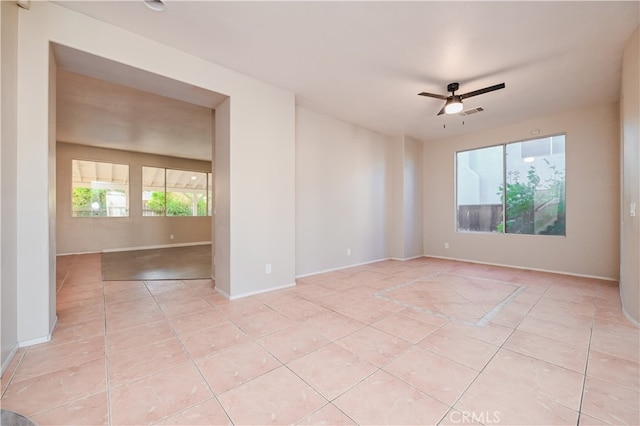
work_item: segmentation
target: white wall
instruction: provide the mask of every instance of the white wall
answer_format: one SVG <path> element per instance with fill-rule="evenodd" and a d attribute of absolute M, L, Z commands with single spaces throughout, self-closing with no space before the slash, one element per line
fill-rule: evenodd
<path fill-rule="evenodd" d="M 363 128 L 298 107 L 296 113 L 296 270 L 298 276 L 386 258 L 390 256 L 392 177 L 391 142 L 390 138 Z M 351 255 L 347 255 L 347 249 L 351 249 Z"/>
<path fill-rule="evenodd" d="M 17 152 L 17 49 L 18 7 L 14 2 L 2 1 L 0 5 L 0 193 L 0 290 L 1 353 L 0 360 L 2 374 L 18 347 L 17 324 L 17 255 L 16 251 L 17 239 L 17 195 L 16 180 L 17 170 L 16 166 Z"/>
<path fill-rule="evenodd" d="M 47 159 L 46 170 L 48 175 L 47 184 L 48 199 L 47 210 L 48 215 L 47 232 L 48 237 L 47 252 L 49 294 L 55 294 L 57 289 L 56 270 L 56 220 L 57 216 L 56 189 L 57 176 L 56 169 L 57 104 L 56 99 L 57 75 L 57 67 L 54 56 L 52 46 L 49 46 L 48 52 L 49 58 L 48 65 L 48 124 L 47 122 L 48 136 Z M 57 321 L 56 305 L 56 301 L 54 297 L 49 297 L 47 307 L 49 330 L 49 336 L 50 336 Z M 20 286 L 19 299 L 28 300 L 32 295 L 28 292 L 23 292 Z M 33 344 L 40 340 L 36 338 Z"/>
<path fill-rule="evenodd" d="M 624 52 L 621 93 L 621 102 L 622 152 L 621 158 L 622 178 L 621 205 L 621 252 L 620 289 L 624 312 L 637 323 L 640 323 L 640 203 L 640 64 L 640 29 L 636 29 L 635 33 L 630 37 Z M 630 217 L 631 202 L 636 204 L 636 217 Z"/>
<path fill-rule="evenodd" d="M 215 247 L 216 256 L 227 250 L 230 262 L 222 267 L 229 270 L 220 274 L 221 264 L 216 267 L 218 278 L 229 279 L 227 283 L 219 282 L 220 286 L 228 288 L 231 297 L 293 284 L 295 277 L 295 208 L 294 195 L 295 157 L 295 100 L 292 94 L 169 47 L 48 2 L 31 2 L 31 10 L 19 10 L 18 45 L 18 135 L 17 181 L 18 193 L 24 194 L 18 207 L 18 339 L 22 342 L 33 342 L 48 337 L 52 323 L 49 307 L 55 303 L 55 274 L 50 273 L 51 258 L 56 252 L 48 245 L 55 233 L 49 226 L 49 186 L 51 182 L 49 171 L 49 60 L 49 45 L 50 41 L 212 91 L 230 96 L 228 132 L 230 136 L 229 164 L 229 203 L 216 206 L 217 213 L 226 208 L 230 218 L 230 241 L 228 247 Z M 266 276 L 264 267 L 266 262 L 272 262 L 273 273 Z"/>
<path fill-rule="evenodd" d="M 393 139 L 391 143 L 392 151 L 393 178 L 392 183 L 392 218 L 390 250 L 392 258 L 400 260 L 423 256 L 423 204 L 422 200 L 423 186 L 423 147 L 421 142 L 406 136 L 402 136 Z"/>
<path fill-rule="evenodd" d="M 18 135 L 17 166 L 17 193 L 22 194 L 17 205 L 17 222 L 18 336 L 20 344 L 27 345 L 48 340 L 54 323 L 51 319 L 55 314 L 51 309 L 52 303 L 55 299 L 55 274 L 50 274 L 52 261 L 55 257 L 55 251 L 51 254 L 50 245 L 51 241 L 49 217 L 50 206 L 49 191 L 51 173 L 49 169 L 50 119 L 50 103 L 49 95 L 50 81 L 50 51 L 48 43 L 33 36 L 40 32 L 44 24 L 35 25 L 40 29 L 25 31 L 25 18 L 34 16 L 33 11 L 19 9 L 18 36 L 18 108 L 17 113 Z"/>
<path fill-rule="evenodd" d="M 104 249 L 120 249 L 211 241 L 212 217 L 142 217 L 142 167 L 147 166 L 207 172 L 211 172 L 211 162 L 100 148 L 59 142 L 57 146 L 57 182 L 56 186 L 57 204 L 57 254 L 98 252 Z M 129 165 L 129 216 L 120 218 L 106 217 L 71 217 L 72 161 L 73 159 L 114 162 Z M 169 235 L 174 235 L 173 241 Z"/>
<path fill-rule="evenodd" d="M 230 108 L 230 201 L 231 297 L 235 298 L 281 287 L 295 285 L 295 100 L 293 94 L 274 89 L 258 91 L 263 95 L 253 97 L 249 91 L 240 101 L 231 93 Z M 266 274 L 266 264 L 271 264 L 272 274 Z"/>
<path fill-rule="evenodd" d="M 229 125 L 230 119 L 230 98 L 216 108 L 215 115 L 214 170 L 215 185 L 214 202 L 215 210 L 214 219 L 216 224 L 213 230 L 213 242 L 216 288 L 224 294 L 231 295 L 230 282 L 230 251 L 224 247 L 230 247 L 231 233 L 231 224 L 230 207 L 231 203 L 230 166 L 229 162 L 231 137 Z"/>
<path fill-rule="evenodd" d="M 404 258 L 404 171 L 405 149 L 405 136 L 401 135 L 393 138 L 390 143 L 391 147 L 392 179 L 392 185 L 391 212 L 392 220 L 390 232 L 390 256 L 394 259 L 400 259 Z"/>
<path fill-rule="evenodd" d="M 446 257 L 529 268 L 617 279 L 619 271 L 619 120 L 617 102 L 535 119 L 511 125 L 459 137 L 424 143 L 424 249 L 426 255 Z M 465 233 L 455 232 L 455 152 L 530 138 L 532 129 L 539 129 L 541 136 L 566 133 L 566 237 L 503 234 Z M 450 249 L 444 249 L 444 242 L 450 243 Z"/>
<path fill-rule="evenodd" d="M 403 234 L 404 245 L 403 258 L 406 259 L 424 255 L 423 240 L 423 143 L 409 137 L 405 137 L 403 171 L 404 176 L 403 183 L 403 205 L 404 209 L 403 216 L 404 229 Z"/>

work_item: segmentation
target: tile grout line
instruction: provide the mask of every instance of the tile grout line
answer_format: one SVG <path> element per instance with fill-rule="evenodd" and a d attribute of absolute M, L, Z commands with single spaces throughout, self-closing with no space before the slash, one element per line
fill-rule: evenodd
<path fill-rule="evenodd" d="M 337 339 L 332 340 L 328 339 L 326 344 L 286 363 L 282 362 L 278 357 L 258 342 L 258 339 L 251 336 L 255 343 L 259 345 L 264 349 L 282 364 L 281 367 L 284 367 L 297 377 L 324 399 L 328 402 L 315 410 L 297 421 L 299 422 L 319 411 L 323 408 L 329 405 L 332 405 L 352 421 L 356 424 L 358 423 L 333 403 L 336 399 L 382 369 L 382 367 L 379 367 L 362 358 L 358 355 L 347 349 L 337 344 L 337 341 L 352 335 L 357 332 L 369 327 L 379 331 L 385 332 L 369 325 L 341 313 L 332 308 L 326 307 L 314 301 L 302 298 L 305 300 L 316 305 L 321 306 L 336 314 L 343 316 L 348 319 L 362 324 L 365 326 L 360 328 Z M 289 364 L 310 354 L 332 344 L 336 345 L 352 354 L 359 359 L 375 367 L 374 371 L 367 375 L 363 378 L 347 388 L 335 397 L 330 399 L 308 382 L 291 368 Z M 282 330 L 279 330 L 259 337 L 262 338 Z M 252 380 L 269 373 L 265 372 L 250 380 Z M 401 352 L 402 353 L 406 352 L 409 348 L 408 348 Z M 321 333 L 317 333 L 325 338 Z M 244 383 L 237 386 L 242 386 Z M 359 303 L 360 302 L 356 302 L 352 304 Z M 269 371 L 275 370 L 275 368 Z M 318 284 L 313 284 L 316 285 L 322 285 Z"/>
<path fill-rule="evenodd" d="M 478 280 L 494 282 L 512 287 L 516 287 L 500 302 L 494 306 L 494 307 L 475 323 L 476 326 L 484 326 L 487 324 L 501 312 L 503 308 L 522 292 L 527 288 L 523 285 L 516 286 L 516 284 L 509 281 L 504 281 L 496 279 L 490 279 L 481 277 L 463 276 L 459 276 L 469 281 L 475 285 L 471 280 Z M 486 310 L 479 306 L 475 302 L 464 295 L 454 288 L 452 288 L 452 291 L 465 300 L 483 312 Z M 458 275 L 450 274 L 454 277 Z"/>
<path fill-rule="evenodd" d="M 283 330 L 284 329 L 277 330 L 258 337 L 255 337 L 247 333 L 237 324 L 230 319 L 226 319 L 229 323 L 235 326 L 248 337 L 257 345 L 271 355 L 280 365 L 270 370 L 266 371 L 239 384 L 230 389 L 226 390 L 222 394 L 229 392 L 249 382 L 265 375 L 281 367 L 285 367 L 293 374 L 301 380 L 328 402 L 318 409 L 299 420 L 300 421 L 323 408 L 331 403 L 326 397 L 300 376 L 294 371 L 276 355 L 258 341 L 260 339 Z M 205 381 L 227 416 L 232 425 L 234 424 L 233 420 L 222 404 L 217 395 L 210 386 L 200 369 L 196 366 L 198 371 Z M 327 339 L 328 343 L 289 362 L 295 361 L 328 345 L 335 342 Z M 286 315 L 281 314 L 272 307 L 264 302 L 257 301 L 271 311 L 288 318 Z M 214 352 L 223 351 L 228 348 L 224 348 Z M 318 303 L 307 300 L 310 302 L 316 304 Z M 192 358 L 190 352 L 189 354 L 190 358 Z"/>
<path fill-rule="evenodd" d="M 438 424 L 442 422 L 445 418 L 451 411 L 451 410 L 455 410 L 455 406 L 462 398 L 472 385 L 477 381 L 480 376 L 495 357 L 503 348 L 504 345 L 515 332 L 517 328 L 520 324 L 529 314 L 542 298 L 551 284 L 549 284 L 545 289 L 545 291 L 541 294 L 533 305 L 529 309 L 526 314 L 511 331 L 509 334 L 500 345 L 496 351 L 489 359 L 475 377 L 469 384 L 460 394 L 457 399 L 453 402 L 449 411 L 439 420 Z M 504 348 L 505 350 L 509 349 Z"/>
<path fill-rule="evenodd" d="M 102 391 L 98 391 L 94 392 L 89 392 L 67 400 L 57 405 L 32 413 L 28 418 L 35 417 L 78 401 L 88 397 L 94 396 L 100 393 Z M 12 375 L 12 379 L 7 388 L 12 384 L 15 374 L 22 363 L 26 354 L 34 347 L 26 347 L 24 352 L 21 357 L 17 366 Z M 82 339 L 78 339 L 59 344 L 60 345 L 71 344 L 88 339 L 100 337 L 97 335 L 91 336 Z M 44 373 L 39 376 L 29 377 L 24 381 L 34 379 L 43 375 L 52 374 L 60 370 L 56 370 Z M 90 362 L 96 361 L 97 360 L 92 360 L 78 365 L 83 365 Z M 70 270 L 74 264 L 75 266 L 75 258 L 74 261 L 69 268 Z M 45 350 L 47 348 L 40 348 L 41 350 Z M 52 347 L 58 346 L 57 344 Z M 106 347 L 105 349 L 105 355 L 106 353 Z"/>
<path fill-rule="evenodd" d="M 403 382 L 414 389 L 432 398 L 437 401 L 442 402 L 431 395 L 417 388 L 413 385 L 382 369 L 394 360 L 413 348 L 423 349 L 419 348 L 416 343 L 409 342 L 397 336 L 392 335 L 383 330 L 373 327 L 372 323 L 367 324 L 363 322 L 364 326 L 328 343 L 322 347 L 334 344 L 347 351 L 359 359 L 375 367 L 374 371 L 364 377 L 345 389 L 333 398 L 329 399 L 313 386 L 289 367 L 288 363 L 283 365 L 318 394 L 329 402 L 317 410 L 301 419 L 302 420 L 326 406 L 330 404 L 332 405 L 356 424 L 358 423 L 333 403 L 335 400 L 380 371 L 393 377 L 394 378 Z M 341 346 L 337 342 L 358 332 L 366 328 L 372 329 L 407 342 L 409 346 L 387 361 L 381 366 L 373 364 L 352 351 Z M 331 308 L 326 308 L 333 312 L 344 316 L 350 319 L 358 322 L 362 322 L 349 317 L 339 312 L 335 311 Z M 422 340 L 443 327 L 451 321 L 449 321 L 437 328 L 422 339 Z M 291 361 L 292 362 L 310 354 L 308 353 Z M 384 318 L 387 318 L 397 312 L 392 312 Z M 375 294 L 371 296 L 375 297 Z"/>
<path fill-rule="evenodd" d="M 10 386 L 12 384 L 19 367 L 20 367 L 23 361 L 24 357 L 29 349 L 29 347 L 27 347 L 22 353 L 19 358 L 16 365 L 8 379 L 8 382 L 4 390 L 0 396 L 0 400 L 3 398 Z"/>
<path fill-rule="evenodd" d="M 59 288 L 56 288 L 56 296 L 62 289 L 69 275 L 70 270 L 72 269 L 76 262 L 78 257 L 78 255 L 72 255 L 74 256 L 70 266 L 69 265 L 66 271 L 65 275 Z"/>
<path fill-rule="evenodd" d="M 160 306 L 155 296 L 148 288 L 144 280 L 145 285 L 159 308 L 173 333 L 180 343 L 182 349 L 188 357 L 190 362 L 198 372 L 198 374 L 204 382 L 211 393 L 213 397 L 220 406 L 231 424 L 235 425 L 229 414 L 219 399 L 217 393 L 212 388 L 205 376 L 196 363 L 195 360 L 184 344 L 180 335 L 175 329 L 173 324 L 162 308 Z M 163 420 L 165 420 L 175 415 L 183 413 L 208 400 L 198 402 L 190 406 L 168 415 L 153 422 L 154 425 Z M 218 309 L 205 300 L 210 307 L 216 311 L 218 311 Z M 175 366 L 159 371 L 161 372 L 169 369 L 175 367 Z M 196 295 L 198 293 L 190 288 Z M 159 372 L 150 374 L 148 377 Z M 198 311 L 199 312 L 203 312 L 206 310 Z M 180 281 L 184 283 L 184 279 Z"/>
<path fill-rule="evenodd" d="M 343 348 L 358 358 L 376 367 L 376 369 L 369 374 L 346 389 L 334 398 L 329 400 L 320 392 L 316 389 L 303 378 L 301 377 L 286 364 L 282 364 L 286 367 L 294 374 L 328 401 L 325 405 L 331 404 L 346 415 L 343 411 L 333 404 L 336 399 L 366 380 L 373 375 L 381 371 L 384 373 L 388 374 L 396 379 L 401 381 L 414 389 L 447 406 L 448 410 L 444 413 L 444 417 L 439 419 L 438 423 L 440 423 L 453 408 L 453 406 L 475 380 L 475 377 L 474 379 L 461 394 L 459 398 L 451 406 L 429 394 L 417 388 L 403 379 L 396 376 L 384 370 L 384 367 L 388 365 L 396 359 L 412 349 L 416 348 L 420 350 L 426 350 L 418 346 L 418 344 L 407 341 L 397 336 L 393 336 L 383 330 L 373 327 L 372 323 L 367 324 L 363 322 L 364 326 L 338 339 L 336 339 L 323 346 L 324 347 L 332 343 L 341 347 L 343 346 L 337 344 L 337 341 L 345 338 L 365 328 L 370 328 L 384 333 L 392 337 L 396 337 L 409 343 L 408 347 L 400 352 L 381 366 L 377 366 L 362 358 L 357 354 L 347 349 Z M 380 297 L 378 294 L 409 285 L 419 281 L 427 277 L 435 276 L 441 274 L 442 271 L 430 274 L 429 274 L 412 279 L 404 283 L 399 284 L 389 289 L 375 292 L 371 295 L 375 298 L 378 298 L 382 300 L 386 300 L 386 297 Z M 450 317 L 446 317 L 447 321 L 421 339 L 419 340 L 421 341 L 425 338 L 433 334 L 448 324 L 454 322 Z M 331 308 L 325 307 L 327 309 L 333 312 L 344 316 L 352 320 L 354 319 L 347 316 Z M 434 353 L 435 355 L 440 356 L 457 364 L 459 363 L 447 357 Z M 487 362 L 485 368 L 501 348 L 501 345 L 496 352 Z M 386 318 L 398 312 L 392 312 L 384 318 Z M 392 303 L 399 304 L 392 300 L 387 300 Z M 482 370 L 477 373 L 476 379 L 482 371 Z M 312 303 L 319 304 L 311 300 L 307 300 Z M 509 335 L 505 340 L 506 341 L 513 332 Z M 513 291 L 518 291 L 521 289 L 519 288 Z M 406 306 L 411 309 L 413 306 Z M 301 358 L 309 354 L 304 354 Z M 313 412 L 319 411 L 322 407 L 317 410 Z M 515 293 L 514 297 L 518 295 Z M 352 419 L 347 415 L 348 418 Z M 356 320 L 354 321 L 362 322 Z"/>
<path fill-rule="evenodd" d="M 593 312 L 591 325 L 590 330 L 589 341 L 587 349 L 586 359 L 584 371 L 583 380 L 578 411 L 578 419 L 576 424 L 580 426 L 580 421 L 582 413 L 582 409 L 586 388 L 587 373 L 588 369 L 590 356 L 591 352 L 591 346 L 593 334 L 593 330 L 595 325 L 595 317 L 596 313 L 598 296 L 599 292 L 599 284 L 597 284 L 596 291 L 596 296 L 594 300 L 594 308 Z"/>
<path fill-rule="evenodd" d="M 339 408 L 333 404 L 333 401 L 348 390 L 360 383 L 361 381 L 358 382 L 344 391 L 334 398 L 332 399 L 327 398 L 323 393 L 318 390 L 292 369 L 287 363 L 282 366 L 286 368 L 308 386 L 322 398 L 328 403 L 324 404 L 316 410 L 308 414 L 302 418 L 297 421 L 296 424 L 313 414 L 319 411 L 326 406 L 330 404 L 335 406 L 342 413 L 356 424 L 358 424 L 352 418 L 345 413 Z M 376 371 L 367 376 L 368 377 Z M 333 341 L 329 343 L 334 343 Z M 289 362 L 296 361 L 293 360 Z M 301 357 L 295 360 L 302 358 Z"/>
<path fill-rule="evenodd" d="M 107 425 L 112 426 L 111 400 L 110 371 L 108 343 L 107 328 L 107 305 L 106 300 L 105 281 L 101 280 L 102 284 L 103 296 L 104 330 L 104 340 L 105 362 L 105 376 L 107 403 Z M 103 266 L 100 266 L 101 271 Z"/>
<path fill-rule="evenodd" d="M 334 398 L 330 400 L 299 376 L 287 365 L 295 360 L 288 361 L 290 363 L 284 363 L 276 356 L 269 351 L 265 346 L 261 345 L 257 340 L 282 330 L 278 330 L 259 336 L 253 336 L 244 332 L 241 327 L 237 327 L 250 338 L 252 342 L 258 345 L 277 360 L 280 365 L 270 370 L 249 379 L 231 389 L 234 389 L 240 386 L 266 374 L 282 366 L 286 368 L 321 396 L 327 402 L 314 411 L 304 416 L 300 421 L 305 419 L 315 413 L 330 405 L 332 405 L 345 416 L 352 420 L 349 416 L 335 405 L 334 401 L 357 386 L 362 383 L 373 375 L 383 370 L 392 362 L 407 352 L 413 349 L 426 350 L 417 345 L 422 339 L 416 343 L 408 342 L 409 346 L 384 363 L 379 366 L 368 361 L 349 349 L 343 348 L 351 353 L 356 357 L 361 359 L 366 362 L 375 366 L 375 370 L 347 388 Z M 554 283 L 550 283 L 540 295 L 536 294 L 537 298 L 534 303 L 530 306 L 523 317 L 519 320 L 515 326 L 511 327 L 504 327 L 512 329 L 500 345 L 496 345 L 498 348 L 494 354 L 489 358 L 474 378 L 451 405 L 445 403 L 449 408 L 439 422 L 445 420 L 448 414 L 455 410 L 455 406 L 469 390 L 474 383 L 478 380 L 480 374 L 484 373 L 487 368 L 499 352 L 503 350 L 508 351 L 512 351 L 504 347 L 522 322 L 527 318 L 536 318 L 530 316 L 532 311 L 538 304 L 543 302 L 543 297 L 552 287 Z M 315 305 L 320 306 L 334 313 L 336 313 L 349 319 L 363 324 L 363 327 L 357 329 L 346 335 L 336 339 L 327 339 L 328 343 L 320 348 L 316 348 L 296 359 L 301 358 L 330 344 L 333 343 L 341 347 L 337 342 L 367 328 L 372 329 L 401 340 L 405 340 L 397 336 L 389 334 L 385 331 L 372 326 L 373 323 L 365 322 L 350 317 L 341 312 L 337 311 L 332 308 L 325 307 L 317 302 L 299 297 L 303 300 L 307 300 Z M 177 334 L 172 322 L 159 305 L 156 295 L 151 294 L 154 299 L 155 304 L 159 307 L 165 320 L 175 335 L 177 336 L 183 350 L 187 355 L 193 366 L 195 366 L 201 378 L 210 390 L 213 397 L 220 405 L 228 419 L 232 423 L 231 418 L 213 390 L 204 376 L 203 372 L 196 366 L 195 360 L 186 348 L 179 335 Z M 107 320 L 106 315 L 106 293 L 105 282 L 102 280 L 103 292 L 103 309 L 105 316 L 104 322 L 106 375 L 107 389 L 107 418 L 108 424 L 112 425 L 111 410 L 111 391 L 109 377 L 109 353 L 107 349 L 108 337 L 106 331 Z M 596 319 L 595 312 L 592 314 L 589 341 L 587 349 L 587 362 L 585 366 L 580 403 L 578 411 L 578 421 L 579 423 L 581 413 L 585 390 L 588 365 L 591 348 L 594 327 Z M 207 400 L 203 400 L 189 407 L 183 408 L 179 411 L 164 417 L 161 419 L 154 420 L 154 423 L 159 422 L 172 416 L 186 411 Z M 282 314 L 269 304 L 261 302 L 259 303 L 268 309 L 281 315 L 288 318 L 286 315 Z M 431 335 L 444 327 L 448 324 L 454 322 L 450 320 L 429 333 L 423 339 Z M 385 370 L 385 373 L 405 383 L 409 386 L 415 389 L 419 389 Z M 23 361 L 26 349 L 14 371 L 13 376 Z M 600 288 L 597 286 L 595 304 L 597 304 Z M 213 305 L 208 301 L 207 302 L 213 310 L 218 310 L 217 306 Z M 484 341 L 477 337 L 465 336 L 470 339 Z M 438 401 L 443 402 L 438 399 L 425 392 L 420 390 L 420 392 L 428 395 Z M 76 401 L 91 395 L 97 395 L 95 394 L 85 395 L 72 401 Z M 385 318 L 398 313 L 396 312 L 390 312 Z M 130 382 L 132 382 L 143 379 L 153 374 L 149 375 Z M 370 297 L 374 295 L 375 289 L 374 288 Z M 341 309 L 348 309 L 351 304 Z M 228 321 L 228 322 L 237 326 L 234 322 Z M 530 358 L 539 359 L 532 356 Z M 332 291 L 330 288 L 326 291 Z M 213 353 L 211 353 L 205 356 L 209 356 Z M 68 269 L 67 275 L 70 273 Z M 228 349 L 224 347 L 222 350 Z M 439 354 L 435 355 L 444 356 Z M 448 357 L 443 358 L 450 359 Z M 359 303 L 360 301 L 354 303 Z"/>
<path fill-rule="evenodd" d="M 487 325 L 508 305 L 518 296 L 525 291 L 527 287 L 523 285 L 521 285 L 514 290 L 504 299 L 475 323 L 476 326 L 483 327 Z"/>
<path fill-rule="evenodd" d="M 477 381 L 480 376 L 495 357 L 500 351 L 503 347 L 504 343 L 508 340 L 515 331 L 515 327 L 498 348 L 494 354 L 490 357 L 476 376 L 461 393 L 458 397 L 452 404 L 447 412 L 438 422 L 438 424 L 443 421 L 448 413 L 453 409 L 455 409 L 455 405 L 459 402 L 472 385 Z"/>

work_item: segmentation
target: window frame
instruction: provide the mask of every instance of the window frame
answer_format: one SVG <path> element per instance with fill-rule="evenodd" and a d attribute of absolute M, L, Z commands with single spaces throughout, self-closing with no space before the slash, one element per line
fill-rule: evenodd
<path fill-rule="evenodd" d="M 567 150 L 566 148 L 567 132 L 560 132 L 546 135 L 537 135 L 534 137 L 524 139 L 472 148 L 459 150 L 454 152 L 454 232 L 464 234 L 503 235 L 537 236 L 558 237 L 567 237 L 566 222 L 563 234 L 547 234 L 525 233 L 517 233 L 507 232 L 506 225 L 507 182 L 508 178 L 507 173 L 507 145 L 520 144 L 531 141 L 549 139 L 560 136 L 564 137 L 564 169 L 563 173 L 564 183 L 564 202 L 566 211 L 566 158 Z M 500 231 L 492 231 L 470 230 L 459 229 L 458 215 L 459 181 L 459 159 L 458 154 L 492 148 L 501 146 L 502 150 L 502 204 L 501 223 L 504 228 Z M 553 140 L 551 142 L 550 154 L 553 154 Z"/>
<path fill-rule="evenodd" d="M 208 194 L 213 192 L 212 185 L 209 187 L 209 181 L 210 179 L 213 185 L 213 172 L 209 171 L 198 170 L 151 165 L 141 165 L 141 175 L 142 181 L 141 188 L 142 214 L 141 216 L 145 218 L 155 217 L 166 218 L 193 218 L 212 217 L 213 208 L 209 206 L 210 202 L 213 206 L 213 198 L 208 196 Z M 205 175 L 205 187 L 203 191 L 203 199 L 205 202 L 205 215 L 168 215 L 166 206 L 167 200 L 167 171 L 170 170 L 189 173 L 201 173 Z M 149 168 L 162 169 L 164 173 L 164 184 L 163 188 L 165 204 L 163 211 L 161 215 L 144 215 L 144 201 L 142 197 L 145 191 L 144 188 L 144 169 L 145 167 Z M 211 179 L 208 178 L 211 174 Z"/>

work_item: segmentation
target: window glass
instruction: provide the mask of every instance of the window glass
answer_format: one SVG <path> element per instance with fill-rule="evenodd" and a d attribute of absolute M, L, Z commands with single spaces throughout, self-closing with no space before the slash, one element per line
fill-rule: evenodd
<path fill-rule="evenodd" d="M 72 160 L 72 217 L 127 217 L 129 213 L 129 165 L 81 160 Z"/>
<path fill-rule="evenodd" d="M 505 233 L 565 235 L 565 168 L 564 135 L 550 137 L 506 145 L 506 180 Z"/>
<path fill-rule="evenodd" d="M 166 216 L 207 216 L 207 173 L 170 169 L 166 169 Z"/>
<path fill-rule="evenodd" d="M 142 210 L 143 216 L 165 216 L 165 168 L 149 167 L 143 166 L 142 171 L 142 180 L 143 184 L 142 193 Z"/>
<path fill-rule="evenodd" d="M 457 153 L 457 218 L 458 230 L 463 231 L 492 232 L 500 232 L 499 225 L 502 221 L 502 215 L 503 207 L 498 188 L 503 184 L 503 146 L 498 146 Z"/>
<path fill-rule="evenodd" d="M 152 167 L 143 167 L 143 216 L 206 216 L 211 215 L 212 195 L 211 187 L 212 173 Z"/>

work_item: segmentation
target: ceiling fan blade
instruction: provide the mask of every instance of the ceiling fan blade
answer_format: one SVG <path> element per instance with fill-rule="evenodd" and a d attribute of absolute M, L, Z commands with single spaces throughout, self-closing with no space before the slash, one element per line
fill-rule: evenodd
<path fill-rule="evenodd" d="M 438 116 L 443 115 L 445 113 L 445 109 L 446 103 L 445 106 L 442 107 L 442 108 L 437 115 Z"/>
<path fill-rule="evenodd" d="M 481 89 L 464 94 L 460 95 L 460 99 L 465 99 L 471 97 L 486 93 L 505 88 L 505 83 L 500 83 L 502 84 L 499 84 Z"/>
<path fill-rule="evenodd" d="M 435 94 L 424 92 L 422 92 L 417 95 L 421 96 L 425 96 L 440 99 L 445 100 L 449 97 L 446 95 Z"/>

